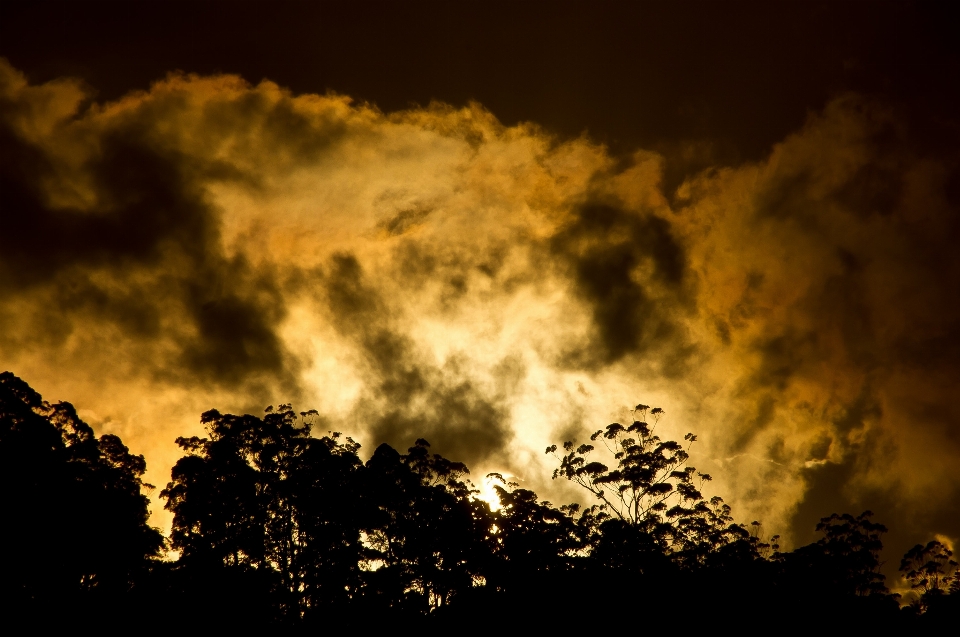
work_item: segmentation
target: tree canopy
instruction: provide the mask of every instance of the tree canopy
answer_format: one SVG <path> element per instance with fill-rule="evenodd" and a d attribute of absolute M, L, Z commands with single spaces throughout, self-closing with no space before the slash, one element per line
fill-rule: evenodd
<path fill-rule="evenodd" d="M 142 491 L 153 488 L 140 480 L 146 469 L 143 456 L 132 454 L 117 435 L 103 435 L 97 438 L 90 426 L 82 421 L 71 404 L 64 402 L 50 404 L 11 372 L 0 373 L 0 479 L 5 486 L 0 492 L 0 508 L 5 518 L 0 527 L 0 546 L 4 546 L 3 596 L 12 607 L 41 609 L 55 606 L 66 610 L 75 604 L 94 604 L 128 593 L 142 581 L 165 544 L 161 533 L 148 525 L 148 499 Z"/>
<path fill-rule="evenodd" d="M 316 432 L 323 421 L 316 411 L 295 412 L 291 405 L 267 408 L 262 416 L 203 413 L 205 436 L 176 439 L 183 452 L 161 494 L 174 519 L 168 540 L 149 525 L 143 457 L 131 453 L 115 435 L 95 436 L 69 403 L 48 404 L 23 381 L 8 372 L 0 374 L 0 469 L 8 487 L 0 492 L 7 521 L 0 529 L 7 555 L 3 572 L 4 595 L 21 613 L 73 623 L 153 616 L 166 626 L 249 627 L 389 627 L 417 621 L 472 629 L 477 617 L 490 614 L 503 629 L 542 626 L 547 612 L 592 617 L 608 629 L 687 629 L 697 616 L 721 626 L 740 620 L 823 629 L 956 626 L 960 581 L 952 550 L 937 539 L 909 550 L 901 564 L 902 579 L 914 590 L 902 600 L 889 590 L 879 566 L 885 528 L 867 513 L 827 515 L 817 526 L 820 540 L 784 553 L 775 536 L 765 541 L 761 523 L 740 524 L 720 497 L 703 492 L 710 478 L 687 464 L 696 435 L 688 434 L 682 443 L 661 439 L 655 431 L 664 410 L 638 405 L 629 424 L 613 423 L 593 434 L 590 444 L 563 443 L 553 478 L 571 480 L 590 494 L 591 502 L 556 506 L 498 474 L 490 474 L 499 506 L 481 500 L 465 465 L 433 452 L 428 441 L 417 438 L 404 454 L 383 443 L 363 462 L 358 442 L 338 432 Z M 161 560 L 165 546 L 176 554 Z"/>

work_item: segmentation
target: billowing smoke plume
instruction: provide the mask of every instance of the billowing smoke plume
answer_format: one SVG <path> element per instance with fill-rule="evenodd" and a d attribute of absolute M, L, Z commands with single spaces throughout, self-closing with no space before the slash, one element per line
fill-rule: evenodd
<path fill-rule="evenodd" d="M 545 445 L 594 431 L 640 400 L 667 409 L 666 435 L 701 434 L 692 456 L 738 513 L 803 542 L 819 515 L 871 507 L 912 542 L 937 533 L 960 537 L 956 500 L 960 492 L 960 290 L 958 158 L 948 122 L 932 133 L 909 115 L 853 95 L 836 99 L 758 164 L 713 168 L 687 179 L 676 192 L 662 192 L 660 156 L 640 150 L 625 163 L 586 138 L 562 141 L 531 125 L 505 128 L 479 104 L 457 109 L 442 105 L 388 114 L 339 96 L 293 95 L 266 81 L 254 87 L 235 77 L 174 76 L 112 104 L 95 104 L 83 86 L 68 79 L 33 87 L 7 63 L 0 63 L 0 365 L 22 376 L 49 398 L 71 400 L 98 429 L 119 433 L 134 450 L 146 453 L 153 481 L 163 483 L 176 454 L 174 436 L 196 432 L 201 410 L 252 410 L 287 400 L 319 411 L 329 427 L 351 432 L 371 448 L 382 440 L 404 447 L 420 436 L 476 471 L 507 471 L 556 501 L 572 495 L 550 480 Z"/>

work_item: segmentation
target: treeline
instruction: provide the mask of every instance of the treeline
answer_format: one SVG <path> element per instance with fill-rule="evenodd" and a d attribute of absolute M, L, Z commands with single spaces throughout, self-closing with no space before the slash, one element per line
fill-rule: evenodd
<path fill-rule="evenodd" d="M 132 455 L 116 435 L 97 438 L 68 403 L 49 404 L 13 373 L 0 373 L 0 467 L 6 487 L 2 492 L 3 602 L 41 626 L 95 624 L 134 631 L 162 627 L 397 627 L 404 623 L 450 625 L 469 632 L 534 628 L 553 630 L 649 629 L 739 631 L 801 627 L 826 629 L 956 626 L 960 611 L 960 582 L 950 550 L 936 541 L 913 548 L 901 562 L 901 572 L 914 588 L 911 602 L 891 593 L 879 571 L 884 528 L 869 515 L 834 514 L 821 520 L 819 541 L 786 553 L 757 524 L 737 525 L 721 498 L 705 498 L 700 489 L 710 477 L 687 465 L 690 434 L 683 443 L 661 440 L 655 433 L 661 410 L 639 405 L 630 424 L 615 423 L 593 435 L 592 443 L 548 448 L 559 464 L 554 478 L 572 480 L 593 493 L 595 506 L 555 506 L 497 476 L 498 509 L 477 498 L 466 466 L 434 454 L 423 439 L 403 453 L 381 444 L 365 464 L 358 455 L 359 444 L 337 433 L 314 437 L 310 424 L 317 412 L 296 413 L 286 404 L 262 416 L 204 413 L 207 436 L 176 440 L 184 452 L 161 495 L 175 519 L 168 539 L 149 526 L 143 456 Z M 180 554 L 177 560 L 162 559 L 167 547 Z"/>

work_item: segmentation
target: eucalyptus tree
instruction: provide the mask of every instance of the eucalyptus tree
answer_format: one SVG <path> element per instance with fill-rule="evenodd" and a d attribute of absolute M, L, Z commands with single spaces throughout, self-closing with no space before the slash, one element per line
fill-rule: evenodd
<path fill-rule="evenodd" d="M 917 612 L 922 613 L 943 603 L 942 598 L 948 595 L 955 597 L 960 596 L 960 567 L 953 557 L 953 551 L 938 540 L 932 540 L 925 545 L 917 544 L 904 555 L 899 568 L 903 577 L 910 585 L 917 598 L 911 603 Z M 951 604 L 959 609 L 955 598 Z"/>
<path fill-rule="evenodd" d="M 563 478 L 571 481 L 588 491 L 600 502 L 599 506 L 583 512 L 606 529 L 604 534 L 621 538 L 625 545 L 636 545 L 651 553 L 668 554 L 681 561 L 701 562 L 707 552 L 739 540 L 749 541 L 750 535 L 744 527 L 733 523 L 729 506 L 717 495 L 707 500 L 701 490 L 712 477 L 687 464 L 690 446 L 698 439 L 692 432 L 683 437 L 686 446 L 675 441 L 661 439 L 655 431 L 665 411 L 639 403 L 631 413 L 633 417 L 630 424 L 613 423 L 593 434 L 589 440 L 600 445 L 564 442 L 564 455 L 557 456 L 557 445 L 548 446 L 546 452 L 558 458 L 560 464 L 553 474 L 554 479 Z M 627 557 L 619 552 L 612 560 L 623 560 Z"/>

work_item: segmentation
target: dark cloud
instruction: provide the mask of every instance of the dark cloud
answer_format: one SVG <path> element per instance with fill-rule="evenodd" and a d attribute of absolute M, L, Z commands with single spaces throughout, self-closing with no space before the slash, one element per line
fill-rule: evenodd
<path fill-rule="evenodd" d="M 657 359 L 668 376 L 681 374 L 692 351 L 677 314 L 682 311 L 691 291 L 686 277 L 684 250 L 674 237 L 669 221 L 651 214 L 629 211 L 616 204 L 588 203 L 575 208 L 573 221 L 552 236 L 550 247 L 572 279 L 576 291 L 591 309 L 594 333 L 589 341 L 568 352 L 565 357 L 569 364 L 587 368 L 613 364 L 629 355 L 641 355 Z"/>
<path fill-rule="evenodd" d="M 883 443 L 870 435 L 864 442 L 848 453 L 841 463 L 826 462 L 805 468 L 801 472 L 805 490 L 790 521 L 789 534 L 798 546 L 819 539 L 814 527 L 821 518 L 835 512 L 861 512 L 870 509 L 874 514 L 873 519 L 886 525 L 888 530 L 884 537 L 884 562 L 880 569 L 888 579 L 888 585 L 897 585 L 899 557 L 924 538 L 932 539 L 935 534 L 942 534 L 955 539 L 960 528 L 960 510 L 953 506 L 942 506 L 941 503 L 955 501 L 960 495 L 960 491 L 955 484 L 944 482 L 934 491 L 914 502 L 892 487 L 874 486 L 866 488 L 851 488 L 857 481 L 865 462 L 882 463 L 895 461 L 896 449 L 883 448 Z"/>
<path fill-rule="evenodd" d="M 770 479 L 796 480 L 797 507 L 785 521 L 788 534 L 797 542 L 809 541 L 817 520 L 831 512 L 873 510 L 896 531 L 889 536 L 895 552 L 936 533 L 960 537 L 960 518 L 941 513 L 960 486 L 955 458 L 960 457 L 960 414 L 954 402 L 959 375 L 960 315 L 960 260 L 956 251 L 960 210 L 949 197 L 950 187 L 960 176 L 960 156 L 915 131 L 931 125 L 863 97 L 848 96 L 834 102 L 776 148 L 767 162 L 730 171 L 704 174 L 701 184 L 712 183 L 709 206 L 679 213 L 701 230 L 686 233 L 700 279 L 700 312 L 716 309 L 717 340 L 742 366 L 734 377 L 722 444 L 729 454 L 769 459 L 751 479 L 740 478 L 760 500 L 779 489 Z M 941 136 L 956 138 L 956 128 L 942 121 Z"/>
<path fill-rule="evenodd" d="M 197 178 L 206 172 L 194 159 L 165 150 L 151 139 L 150 121 L 136 120 L 108 131 L 98 139 L 98 152 L 82 167 L 94 202 L 86 208 L 53 205 L 44 189 L 58 178 L 58 167 L 14 128 L 11 112 L 19 107 L 8 99 L 0 107 L 0 162 L 0 190 L 3 194 L 3 230 L 0 234 L 0 290 L 8 317 L 46 316 L 49 320 L 37 322 L 20 320 L 4 325 L 2 341 L 11 349 L 89 334 L 111 326 L 120 336 L 117 355 L 135 357 L 137 369 L 148 376 L 189 387 L 201 383 L 235 388 L 267 376 L 296 387 L 291 361 L 275 332 L 286 311 L 272 270 L 252 267 L 242 255 L 227 256 L 220 247 L 219 214 L 206 200 Z"/>
<path fill-rule="evenodd" d="M 398 327 L 404 319 L 365 278 L 362 267 L 353 255 L 340 254 L 333 257 L 325 281 L 329 308 L 339 331 L 355 342 L 362 352 L 367 368 L 364 393 L 356 406 L 357 418 L 375 444 L 386 442 L 399 449 L 411 445 L 416 438 L 426 438 L 438 452 L 473 466 L 503 452 L 510 440 L 509 401 L 524 375 L 523 363 L 514 358 L 506 358 L 493 370 L 493 387 L 483 387 L 467 367 L 469 361 L 465 356 L 454 354 L 441 363 L 436 361 Z"/>
<path fill-rule="evenodd" d="M 433 211 L 428 207 L 422 205 L 400 210 L 392 217 L 383 221 L 379 225 L 387 233 L 391 235 L 400 235 L 420 225 L 428 216 Z"/>

